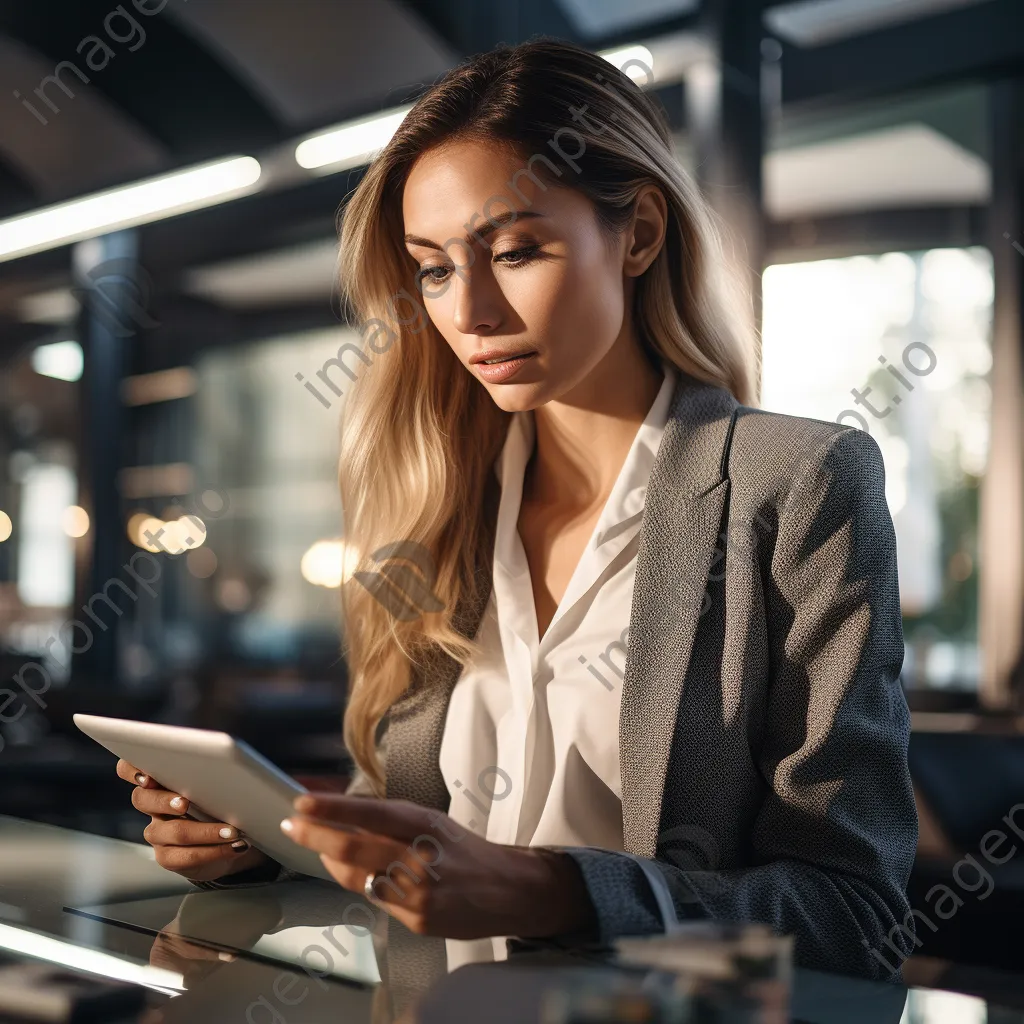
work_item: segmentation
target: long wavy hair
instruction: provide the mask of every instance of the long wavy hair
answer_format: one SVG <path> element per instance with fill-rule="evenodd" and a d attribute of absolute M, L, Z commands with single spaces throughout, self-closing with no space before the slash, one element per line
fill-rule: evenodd
<path fill-rule="evenodd" d="M 589 198 L 604 229 L 617 233 L 629 222 L 639 190 L 654 183 L 667 200 L 668 222 L 664 248 L 635 284 L 632 318 L 645 353 L 703 381 L 727 388 L 741 404 L 755 404 L 757 366 L 748 297 L 724 255 L 721 226 L 674 153 L 669 126 L 659 105 L 624 74 L 595 53 L 557 40 L 540 39 L 474 56 L 446 73 L 417 100 L 386 147 L 375 157 L 341 213 L 339 268 L 343 301 L 375 354 L 347 398 L 342 420 L 339 474 L 346 550 L 361 564 L 400 542 L 428 557 L 433 597 L 421 615 L 411 619 L 353 579 L 342 586 L 342 615 L 350 682 L 343 737 L 353 758 L 378 793 L 384 792 L 384 771 L 376 748 L 380 724 L 397 700 L 430 682 L 430 661 L 441 651 L 464 665 L 476 655 L 478 645 L 459 626 L 458 609 L 480 606 L 489 588 L 493 525 L 487 512 L 488 486 L 511 418 L 464 368 L 427 316 L 415 278 L 416 265 L 403 244 L 402 190 L 413 161 L 430 148 L 452 141 L 478 140 L 522 157 L 525 174 L 540 166 L 554 186 L 575 189 Z M 554 163 L 567 150 L 576 168 Z M 586 110 L 585 118 L 573 121 L 569 107 Z M 509 206 L 516 189 L 516 177 L 509 184 Z"/>

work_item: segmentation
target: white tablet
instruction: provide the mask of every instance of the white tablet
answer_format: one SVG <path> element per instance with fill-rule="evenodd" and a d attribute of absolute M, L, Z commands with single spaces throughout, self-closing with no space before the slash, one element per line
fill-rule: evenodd
<path fill-rule="evenodd" d="M 80 714 L 74 714 L 74 722 L 81 731 L 158 782 L 162 787 L 185 796 L 191 802 L 186 817 L 228 823 L 239 829 L 254 846 L 288 868 L 328 880 L 333 880 L 317 853 L 293 842 L 280 829 L 280 821 L 294 814 L 292 801 L 307 790 L 245 743 L 223 732 Z"/>

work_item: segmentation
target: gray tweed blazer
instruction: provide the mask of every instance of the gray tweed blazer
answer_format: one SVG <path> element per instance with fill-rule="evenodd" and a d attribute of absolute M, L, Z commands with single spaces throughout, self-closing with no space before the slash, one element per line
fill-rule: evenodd
<path fill-rule="evenodd" d="M 728 391 L 681 372 L 646 494 L 621 690 L 620 745 L 624 853 L 590 848 L 564 848 L 578 863 L 597 912 L 600 942 L 622 935 L 657 933 L 691 917 L 764 922 L 795 937 L 795 960 L 806 966 L 890 980 L 913 947 L 913 921 L 905 892 L 916 849 L 918 824 L 907 760 L 910 718 L 899 678 L 904 655 L 894 529 L 884 495 L 884 466 L 877 443 L 861 429 L 741 406 Z M 385 744 L 387 796 L 446 810 L 450 799 L 437 763 L 448 700 L 461 671 L 457 662 L 441 655 L 425 680 L 390 710 Z M 485 606 L 458 610 L 462 632 L 474 636 Z M 351 792 L 366 788 L 358 776 Z"/>
<path fill-rule="evenodd" d="M 877 442 L 859 428 L 743 407 L 725 390 L 681 372 L 646 493 L 622 682 L 619 737 L 624 851 L 563 847 L 578 863 L 597 913 L 598 933 L 585 938 L 607 945 L 615 936 L 660 933 L 691 917 L 764 922 L 795 937 L 795 961 L 805 966 L 893 981 L 914 944 L 914 923 L 905 891 L 917 844 L 917 818 L 907 760 L 910 719 L 899 677 L 904 655 L 894 530 L 884 495 L 884 468 Z M 447 811 L 450 798 L 438 765 L 443 723 L 460 665 L 441 652 L 389 714 L 381 747 L 388 796 Z M 429 981 L 424 942 L 388 921 L 391 985 L 411 988 Z M 456 608 L 456 628 L 473 637 L 483 614 L 486 596 L 478 606 Z M 358 774 L 348 792 L 369 794 L 366 779 Z M 443 941 L 432 957 L 443 966 Z"/>

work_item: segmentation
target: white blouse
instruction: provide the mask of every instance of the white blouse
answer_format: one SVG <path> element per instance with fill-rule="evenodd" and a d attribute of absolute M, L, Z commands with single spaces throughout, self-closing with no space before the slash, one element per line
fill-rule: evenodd
<path fill-rule="evenodd" d="M 529 567 L 517 527 L 525 468 L 534 448 L 535 434 L 533 412 L 514 413 L 496 469 L 501 485 L 494 554 L 492 592 L 476 637 L 483 650 L 478 659 L 465 667 L 450 697 L 440 752 L 440 768 L 451 796 L 449 816 L 463 827 L 498 844 L 593 846 L 623 849 L 619 760 L 619 708 L 640 528 L 647 483 L 668 416 L 677 372 L 666 364 L 664 382 L 634 440 L 598 522 L 544 636 L 539 638 Z M 447 940 L 449 971 L 465 962 L 506 959 L 505 937 L 469 941 Z"/>

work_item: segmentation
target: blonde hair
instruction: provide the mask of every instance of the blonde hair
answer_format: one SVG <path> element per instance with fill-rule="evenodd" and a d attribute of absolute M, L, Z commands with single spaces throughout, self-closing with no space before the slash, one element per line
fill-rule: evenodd
<path fill-rule="evenodd" d="M 347 545 L 364 558 L 402 540 L 429 554 L 438 609 L 412 619 L 394 614 L 365 587 L 348 581 L 341 591 L 350 685 L 344 732 L 347 748 L 378 793 L 385 780 L 375 745 L 378 727 L 392 706 L 414 685 L 429 685 L 431 659 L 442 651 L 462 664 L 476 656 L 477 644 L 459 628 L 459 610 L 479 606 L 490 586 L 491 518 L 484 511 L 510 418 L 464 368 L 431 323 L 419 301 L 414 262 L 403 245 L 402 188 L 413 161 L 427 149 L 458 138 L 511 148 L 526 161 L 509 186 L 541 162 L 556 186 L 576 189 L 592 200 L 601 223 L 612 232 L 628 223 L 638 191 L 649 183 L 659 187 L 667 200 L 668 225 L 664 248 L 636 283 L 632 315 L 644 351 L 701 380 L 727 388 L 742 404 L 754 404 L 757 374 L 755 347 L 737 276 L 727 268 L 717 220 L 676 158 L 667 121 L 653 99 L 600 56 L 574 45 L 542 39 L 477 55 L 447 73 L 416 102 L 388 144 L 373 161 L 343 210 L 340 251 L 341 294 L 353 318 L 373 327 L 372 348 L 385 353 L 373 361 L 347 399 L 342 425 L 339 476 Z M 569 106 L 586 111 L 585 119 L 571 120 Z"/>

